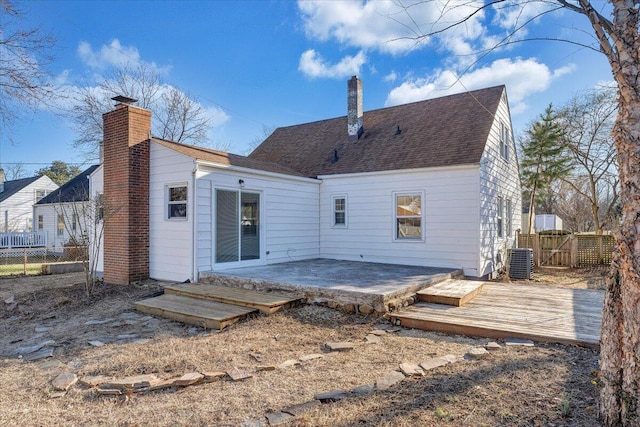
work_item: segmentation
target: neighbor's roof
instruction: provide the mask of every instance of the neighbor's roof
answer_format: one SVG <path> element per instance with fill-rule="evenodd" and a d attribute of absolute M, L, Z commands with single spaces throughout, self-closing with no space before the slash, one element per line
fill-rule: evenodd
<path fill-rule="evenodd" d="M 153 137 L 151 141 L 197 160 L 207 161 L 223 165 L 234 166 L 290 175 L 299 176 L 304 176 L 296 171 L 285 166 L 264 161 L 253 159 L 239 155 L 191 145 L 183 144 L 157 138 Z"/>
<path fill-rule="evenodd" d="M 24 178 L 15 180 L 5 181 L 4 184 L 4 191 L 0 195 L 0 202 L 2 202 L 29 185 L 38 180 L 42 176 L 34 176 L 36 177 Z"/>
<path fill-rule="evenodd" d="M 504 89 L 503 85 L 489 88 L 376 110 L 364 112 L 364 132 L 358 141 L 348 141 L 346 116 L 293 126 L 278 128 L 247 157 L 252 160 L 270 162 L 285 165 L 308 177 L 324 175 L 472 164 L 479 164 Z M 398 126 L 401 132 L 397 134 Z"/>
<path fill-rule="evenodd" d="M 46 196 L 35 204 L 39 205 L 57 203 L 76 202 L 89 200 L 89 181 L 88 176 L 100 165 L 93 165 L 80 174 L 76 176 L 60 187 Z"/>

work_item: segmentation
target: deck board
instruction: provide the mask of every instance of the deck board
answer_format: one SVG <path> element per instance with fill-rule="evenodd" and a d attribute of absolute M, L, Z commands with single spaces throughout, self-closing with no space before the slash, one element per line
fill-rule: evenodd
<path fill-rule="evenodd" d="M 213 329 L 222 329 L 244 318 L 249 314 L 258 310 L 252 308 L 232 305 L 204 299 L 199 299 L 180 295 L 170 294 L 165 294 L 160 296 L 136 302 L 135 306 L 138 311 L 202 327 Z"/>
<path fill-rule="evenodd" d="M 423 302 L 458 306 L 462 306 L 475 297 L 483 288 L 485 282 L 466 280 L 449 279 L 436 284 L 417 292 L 418 299 Z"/>
<path fill-rule="evenodd" d="M 521 285 L 486 283 L 482 292 L 464 306 L 458 307 L 427 303 L 419 303 L 401 312 L 391 314 L 391 318 L 399 320 L 401 325 L 414 328 L 459 334 L 496 338 L 517 337 L 549 342 L 595 346 L 599 343 L 603 297 L 603 291 L 579 289 L 558 288 L 547 286 Z"/>
<path fill-rule="evenodd" d="M 298 303 L 301 297 L 293 295 L 284 295 L 272 293 L 258 292 L 252 290 L 223 286 L 192 283 L 190 284 L 183 284 L 169 285 L 164 287 L 165 293 L 183 295 L 198 298 L 203 298 L 224 303 L 239 305 L 255 308 L 266 314 L 271 314 L 284 307 L 289 307 Z"/>

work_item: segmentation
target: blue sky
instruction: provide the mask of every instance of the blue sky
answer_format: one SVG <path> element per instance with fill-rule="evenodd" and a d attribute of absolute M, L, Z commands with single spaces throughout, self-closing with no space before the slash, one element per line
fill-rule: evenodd
<path fill-rule="evenodd" d="M 71 91 L 79 87 L 93 86 L 110 66 L 144 63 L 156 69 L 164 81 L 188 93 L 205 107 L 214 124 L 210 136 L 212 148 L 223 146 L 236 153 L 247 154 L 252 141 L 262 136 L 264 127 L 273 128 L 346 115 L 346 82 L 351 75 L 359 75 L 364 85 L 364 111 L 499 84 L 507 85 L 515 132 L 519 132 L 551 102 L 560 106 L 576 93 L 611 80 L 611 72 L 603 55 L 570 43 L 532 41 L 510 45 L 481 56 L 476 51 L 493 45 L 514 27 L 548 7 L 548 2 L 534 2 L 522 10 L 517 0 L 509 1 L 500 9 L 490 8 L 453 30 L 420 42 L 409 38 L 418 31 L 441 28 L 470 10 L 459 1 L 436 23 L 438 3 L 401 1 L 331 1 L 35 1 L 21 4 L 27 12 L 25 25 L 40 26 L 58 39 L 51 68 L 62 90 Z M 0 132 L 0 164 L 23 162 L 29 173 L 55 160 L 82 162 L 83 158 L 70 147 L 76 137 L 67 120 L 50 108 L 44 108 L 25 114 L 15 125 Z M 593 43 L 585 17 L 562 10 L 538 19 L 519 33 L 521 38 L 554 37 Z M 59 107 L 69 107 L 69 101 L 61 101 Z M 406 5 L 411 17 L 398 4 Z"/>

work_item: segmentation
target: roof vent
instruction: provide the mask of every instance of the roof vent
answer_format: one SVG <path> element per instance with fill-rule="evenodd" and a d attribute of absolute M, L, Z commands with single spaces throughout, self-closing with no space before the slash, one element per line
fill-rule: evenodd
<path fill-rule="evenodd" d="M 400 135 L 402 132 L 401 128 L 398 125 L 397 128 L 395 132 L 395 135 Z"/>

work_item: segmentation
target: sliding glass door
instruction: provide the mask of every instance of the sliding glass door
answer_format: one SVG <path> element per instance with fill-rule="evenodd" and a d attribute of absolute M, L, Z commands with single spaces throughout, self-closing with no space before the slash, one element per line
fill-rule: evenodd
<path fill-rule="evenodd" d="M 257 193 L 216 189 L 216 259 L 216 263 L 223 263 L 250 260 L 256 260 L 260 258 L 260 230 L 259 223 L 260 213 L 259 209 L 261 196 Z"/>

